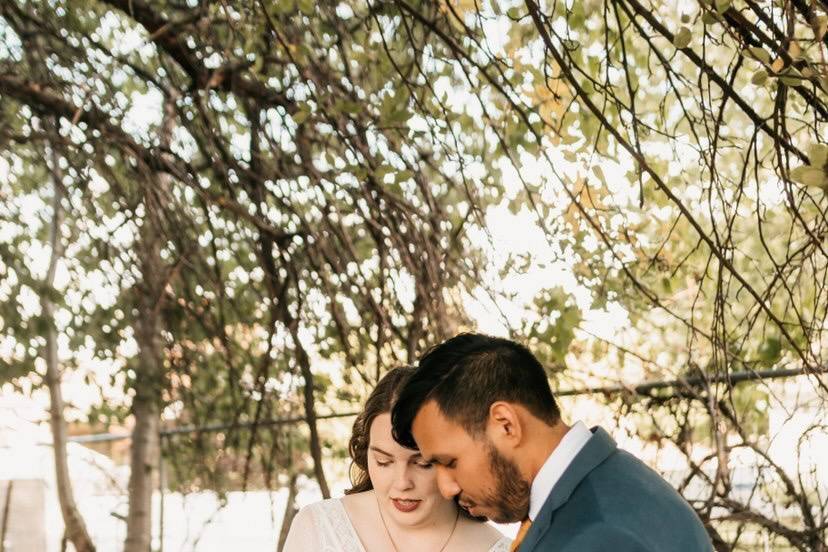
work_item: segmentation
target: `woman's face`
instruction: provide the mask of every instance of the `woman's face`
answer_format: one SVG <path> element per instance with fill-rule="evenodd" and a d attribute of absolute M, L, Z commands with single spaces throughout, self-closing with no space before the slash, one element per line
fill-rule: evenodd
<path fill-rule="evenodd" d="M 402 447 L 392 438 L 390 413 L 384 413 L 377 416 L 372 422 L 369 433 L 368 472 L 384 517 L 392 519 L 400 525 L 413 526 L 432 522 L 435 515 L 453 515 L 454 504 L 441 496 L 437 486 L 435 469 L 423 460 L 419 452 Z"/>

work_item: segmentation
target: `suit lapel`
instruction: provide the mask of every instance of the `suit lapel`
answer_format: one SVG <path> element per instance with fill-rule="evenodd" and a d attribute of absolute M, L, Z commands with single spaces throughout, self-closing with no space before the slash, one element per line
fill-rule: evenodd
<path fill-rule="evenodd" d="M 575 489 L 586 476 L 617 450 L 617 445 L 607 432 L 600 427 L 592 428 L 593 434 L 566 469 L 551 491 L 539 513 L 518 549 L 519 552 L 531 552 L 550 526 L 553 514 L 567 502 Z"/>

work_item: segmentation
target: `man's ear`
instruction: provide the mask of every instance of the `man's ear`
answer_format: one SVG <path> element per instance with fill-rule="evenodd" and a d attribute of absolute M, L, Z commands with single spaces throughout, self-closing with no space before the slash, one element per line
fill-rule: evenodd
<path fill-rule="evenodd" d="M 492 441 L 506 446 L 513 447 L 517 446 L 522 440 L 524 430 L 521 417 L 513 404 L 502 401 L 496 401 L 489 407 L 489 416 L 487 424 L 487 432 Z"/>

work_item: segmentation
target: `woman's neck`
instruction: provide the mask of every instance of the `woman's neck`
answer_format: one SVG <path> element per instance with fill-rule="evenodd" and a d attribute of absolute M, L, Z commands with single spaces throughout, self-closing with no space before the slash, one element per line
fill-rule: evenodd
<path fill-rule="evenodd" d="M 406 525 L 398 523 L 387 511 L 381 511 L 382 521 L 397 550 L 401 552 L 409 550 L 426 550 L 435 552 L 444 548 L 455 530 L 459 520 L 459 509 L 452 501 L 445 501 L 435 508 L 431 515 L 414 525 Z"/>

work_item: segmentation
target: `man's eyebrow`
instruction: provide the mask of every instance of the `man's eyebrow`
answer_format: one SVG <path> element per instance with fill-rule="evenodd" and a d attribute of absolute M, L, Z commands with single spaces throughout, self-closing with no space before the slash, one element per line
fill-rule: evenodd
<path fill-rule="evenodd" d="M 392 454 L 385 451 L 377 447 L 372 445 L 373 446 L 369 446 L 369 449 L 374 451 L 377 452 L 378 452 L 387 456 L 393 456 Z"/>

